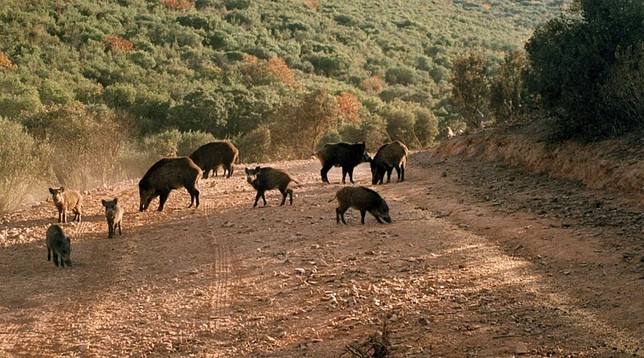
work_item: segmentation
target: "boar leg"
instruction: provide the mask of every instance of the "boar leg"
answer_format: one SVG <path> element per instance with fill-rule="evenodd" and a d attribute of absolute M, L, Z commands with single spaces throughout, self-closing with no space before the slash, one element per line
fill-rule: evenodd
<path fill-rule="evenodd" d="M 58 254 L 55 252 L 53 252 L 53 261 L 56 267 L 60 266 L 59 265 L 58 260 Z"/>
<path fill-rule="evenodd" d="M 189 208 L 192 207 L 193 204 L 196 200 L 196 206 L 194 207 L 198 207 L 199 205 L 199 191 L 194 187 L 186 187 L 187 191 L 190 193 L 191 197 L 191 202 L 189 206 Z"/>
<path fill-rule="evenodd" d="M 290 201 L 290 205 L 294 204 L 293 203 L 293 193 L 292 189 L 287 189 L 287 193 L 289 194 Z"/>
<path fill-rule="evenodd" d="M 401 165 L 397 168 L 398 170 L 399 177 L 399 181 L 402 182 L 404 181 L 405 168 L 404 164 L 402 165 Z"/>
<path fill-rule="evenodd" d="M 387 183 L 390 183 L 390 180 L 392 172 L 394 168 L 393 167 L 389 167 L 386 169 L 387 177 Z"/>
<path fill-rule="evenodd" d="M 157 210 L 160 211 L 162 211 L 165 203 L 168 198 L 169 194 L 169 192 L 168 190 L 164 190 L 159 193 L 159 199 L 160 201 L 159 206 Z"/>
<path fill-rule="evenodd" d="M 328 171 L 334 166 L 332 165 L 324 165 L 322 169 L 321 170 L 321 177 L 323 182 L 328 183 L 329 183 L 329 181 L 327 175 Z"/>
<path fill-rule="evenodd" d="M 47 251 L 48 254 L 47 255 L 47 260 L 50 261 L 51 261 L 51 251 L 48 246 Z"/>
<path fill-rule="evenodd" d="M 348 206 L 344 206 L 342 205 L 336 208 L 336 223 L 339 224 L 341 220 L 342 222 L 342 223 L 346 225 L 347 224 L 344 217 L 345 212 L 348 210 Z"/>
<path fill-rule="evenodd" d="M 347 167 L 347 172 L 349 176 L 350 181 L 353 185 L 354 183 L 353 176 L 353 172 L 354 168 L 352 167 L 348 168 Z M 344 177 L 344 173 L 343 176 L 343 185 L 345 182 Z"/>
<path fill-rule="evenodd" d="M 73 220 L 80 222 L 81 220 L 81 215 L 80 208 L 74 208 L 73 211 L 75 215 Z"/>
<path fill-rule="evenodd" d="M 264 193 L 266 192 L 262 190 L 258 190 L 256 196 L 255 201 L 253 207 L 256 207 L 259 199 L 261 196 L 262 200 L 263 198 L 264 206 L 267 204 Z"/>
<path fill-rule="evenodd" d="M 120 222 L 117 224 L 115 225 L 117 226 L 119 231 L 119 235 L 122 235 L 121 227 L 121 223 Z"/>
<path fill-rule="evenodd" d="M 281 206 L 283 206 L 285 203 L 287 195 L 287 190 L 280 189 L 280 191 L 283 196 L 282 201 L 280 205 Z M 292 197 L 291 199 L 291 206 L 292 204 Z"/>
<path fill-rule="evenodd" d="M 366 209 L 362 209 L 360 210 L 361 218 L 361 224 L 365 224 L 365 221 Z"/>

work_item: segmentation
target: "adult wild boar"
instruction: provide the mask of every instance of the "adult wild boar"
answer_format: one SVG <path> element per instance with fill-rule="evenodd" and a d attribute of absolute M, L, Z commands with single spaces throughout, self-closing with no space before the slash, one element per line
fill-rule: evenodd
<path fill-rule="evenodd" d="M 385 200 L 375 191 L 362 186 L 355 187 L 346 187 L 338 190 L 334 199 L 337 199 L 339 205 L 336 209 L 336 221 L 338 225 L 341 220 L 343 224 L 347 224 L 344 217 L 345 212 L 351 207 L 360 211 L 361 215 L 361 223 L 365 224 L 365 216 L 366 212 L 371 213 L 379 223 L 383 223 L 383 220 L 390 223 L 391 219 L 388 206 Z"/>
<path fill-rule="evenodd" d="M 297 181 L 290 176 L 290 174 L 283 170 L 269 167 L 259 167 L 259 166 L 254 169 L 245 168 L 247 182 L 253 186 L 256 189 L 257 193 L 253 207 L 256 207 L 260 196 L 263 200 L 265 206 L 266 204 L 265 191 L 274 189 L 278 189 L 283 196 L 280 206 L 285 204 L 286 196 L 288 195 L 290 199 L 290 205 L 293 205 L 293 190 L 289 187 L 291 182 L 298 183 Z"/>
<path fill-rule="evenodd" d="M 356 143 L 342 143 L 327 144 L 315 154 L 322 164 L 321 177 L 323 182 L 329 183 L 327 175 L 328 171 L 334 166 L 342 167 L 342 183 L 345 184 L 346 175 L 348 174 L 351 183 L 354 183 L 353 178 L 353 171 L 355 167 L 361 163 L 370 161 L 371 159 L 369 155 L 366 151 L 366 146 L 364 142 Z"/>
<path fill-rule="evenodd" d="M 58 268 L 59 264 L 63 269 L 65 265 L 69 266 L 73 265 L 70 257 L 71 253 L 71 241 L 69 237 L 65 235 L 64 230 L 58 225 L 54 224 L 47 229 L 46 236 L 46 244 L 48 253 L 47 257 L 49 262 L 53 258 L 54 263 Z"/>
<path fill-rule="evenodd" d="M 404 178 L 406 163 L 409 152 L 408 148 L 401 141 L 396 141 L 382 145 L 370 163 L 372 175 L 372 184 L 382 184 L 386 172 L 387 176 L 387 183 L 389 183 L 392 171 L 396 168 L 397 176 L 397 181 L 402 182 Z"/>
<path fill-rule="evenodd" d="M 196 200 L 196 207 L 199 207 L 199 191 L 196 187 L 199 179 L 202 175 L 202 170 L 188 157 L 180 157 L 176 158 L 164 158 L 155 163 L 145 174 L 139 183 L 140 199 L 140 211 L 146 210 L 151 202 L 155 197 L 159 196 L 159 204 L 158 211 L 162 211 L 171 190 L 183 187 L 190 193 L 191 199 L 190 208 Z"/>
<path fill-rule="evenodd" d="M 105 214 L 108 226 L 108 238 L 112 239 L 118 227 L 119 235 L 122 235 L 121 227 L 124 210 L 119 203 L 117 198 L 113 198 L 113 200 L 101 200 L 102 204 L 105 208 Z"/>
<path fill-rule="evenodd" d="M 205 144 L 193 152 L 190 157 L 195 164 L 202 169 L 204 179 L 208 178 L 210 170 L 214 170 L 216 175 L 218 166 L 223 166 L 224 170 L 224 174 L 228 179 L 233 173 L 233 164 L 238 161 L 238 157 L 239 153 L 237 148 L 230 142 L 226 141 L 219 141 Z"/>
<path fill-rule="evenodd" d="M 66 212 L 70 210 L 74 212 L 74 220 L 80 223 L 81 219 L 82 195 L 77 191 L 68 189 L 64 187 L 61 187 L 57 189 L 49 188 L 49 192 L 51 193 L 53 201 L 58 211 L 58 223 L 66 223 L 67 219 Z"/>

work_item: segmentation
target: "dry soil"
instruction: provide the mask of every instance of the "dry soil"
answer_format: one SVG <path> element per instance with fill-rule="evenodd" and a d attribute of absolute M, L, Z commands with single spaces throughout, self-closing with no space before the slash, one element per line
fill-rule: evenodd
<path fill-rule="evenodd" d="M 147 212 L 139 212 L 137 181 L 85 192 L 83 222 L 62 225 L 72 237 L 72 268 L 59 269 L 46 259 L 44 232 L 57 218 L 56 209 L 43 192 L 43 202 L 2 217 L 0 229 L 0 357 L 121 357 L 125 356 L 226 357 L 352 357 L 346 346 L 357 346 L 381 335 L 386 320 L 390 357 L 627 357 L 644 355 L 644 221 L 642 191 L 620 192 L 587 188 L 581 184 L 540 174 L 527 174 L 498 162 L 483 162 L 461 156 L 436 155 L 435 151 L 422 151 L 411 154 L 405 181 L 372 186 L 368 164 L 358 166 L 355 174 L 356 184 L 374 188 L 389 202 L 393 223 L 380 225 L 369 214 L 363 226 L 355 209 L 348 212 L 348 225 L 336 225 L 334 193 L 341 188 L 339 167 L 328 174 L 332 184 L 320 183 L 319 165 L 316 159 L 270 163 L 274 167 L 286 169 L 298 179 L 293 206 L 279 206 L 281 195 L 276 191 L 267 192 L 268 206 L 252 208 L 255 192 L 245 181 L 241 164 L 230 179 L 219 177 L 200 181 L 201 207 L 188 209 L 189 196 L 185 190 L 173 191 L 163 212 L 156 212 L 156 199 Z M 126 206 L 122 235 L 110 240 L 100 200 L 116 197 Z"/>

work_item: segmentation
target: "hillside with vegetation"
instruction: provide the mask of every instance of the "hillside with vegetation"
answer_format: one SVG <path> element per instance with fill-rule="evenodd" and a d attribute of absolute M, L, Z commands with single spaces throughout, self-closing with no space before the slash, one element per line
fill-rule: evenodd
<path fill-rule="evenodd" d="M 516 120 L 548 95 L 528 92 L 525 75 L 529 60 L 522 49 L 537 27 L 546 38 L 551 35 L 545 21 L 562 18 L 572 4 L 567 1 L 500 0 L 485 2 L 465 1 L 342 1 L 158 0 L 98 0 L 91 3 L 59 0 L 5 1 L 0 4 L 0 122 L 4 139 L 22 150 L 3 153 L 7 169 L 14 163 L 29 163 L 7 175 L 4 186 L 13 195 L 32 185 L 23 178 L 27 177 L 84 189 L 142 174 L 147 165 L 162 156 L 185 155 L 201 144 L 214 139 L 231 139 L 239 148 L 243 162 L 309 157 L 320 144 L 336 141 L 365 141 L 369 150 L 374 151 L 386 140 L 400 139 L 414 149 L 431 146 L 445 128 L 479 127 L 485 122 Z M 558 58 L 533 39 L 533 57 Z M 641 51 L 633 46 L 621 49 L 628 60 L 621 66 L 628 68 Z M 639 1 L 614 0 L 632 5 L 628 17 L 637 25 Z M 613 75 L 615 88 L 627 71 Z M 590 14 L 582 7 L 571 18 Z M 621 31 L 636 33 L 637 26 Z M 576 1 L 578 6 L 596 1 Z"/>

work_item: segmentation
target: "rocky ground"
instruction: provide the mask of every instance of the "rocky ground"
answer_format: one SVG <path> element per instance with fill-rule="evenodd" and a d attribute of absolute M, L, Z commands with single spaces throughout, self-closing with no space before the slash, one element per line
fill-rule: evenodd
<path fill-rule="evenodd" d="M 202 206 L 188 210 L 189 196 L 184 190 L 172 193 L 164 211 L 138 212 L 137 181 L 86 192 L 83 223 L 63 225 L 72 238 L 74 267 L 61 269 L 46 260 L 43 232 L 58 218 L 53 203 L 44 201 L 2 217 L 0 227 L 0 356 L 112 357 L 133 356 L 222 357 L 357 357 L 356 346 L 380 341 L 385 328 L 390 357 L 625 357 L 644 356 L 644 197 L 641 190 L 629 192 L 587 188 L 580 183 L 520 171 L 497 161 L 479 161 L 468 156 L 450 156 L 438 149 L 413 153 L 404 182 L 374 186 L 391 206 L 392 224 L 379 224 L 370 215 L 362 226 L 357 211 L 348 211 L 348 225 L 336 225 L 334 194 L 342 186 L 338 167 L 329 172 L 332 184 L 321 184 L 316 159 L 269 164 L 289 170 L 298 180 L 293 206 L 278 206 L 282 196 L 276 191 L 267 192 L 268 206 L 252 208 L 254 190 L 244 181 L 242 165 L 229 180 L 219 177 L 201 181 Z M 116 197 L 127 206 L 122 235 L 109 240 L 100 200 Z M 369 167 L 363 163 L 355 172 L 356 185 L 370 185 Z"/>

